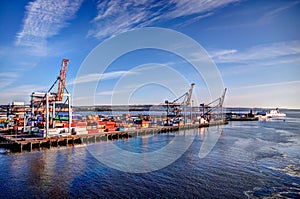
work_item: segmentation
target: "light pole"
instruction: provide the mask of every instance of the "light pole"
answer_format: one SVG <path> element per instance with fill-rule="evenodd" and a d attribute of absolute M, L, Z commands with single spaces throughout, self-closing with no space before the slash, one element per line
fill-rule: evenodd
<path fill-rule="evenodd" d="M 168 100 L 165 100 L 165 104 L 167 104 L 167 113 L 166 117 L 167 127 L 169 124 L 168 118 L 169 112 L 169 104 Z"/>
<path fill-rule="evenodd" d="M 190 110 L 190 115 L 191 125 L 192 123 L 192 116 L 193 112 L 192 114 L 193 109 L 192 111 L 193 107 L 193 101 L 192 99 Z"/>
<path fill-rule="evenodd" d="M 203 103 L 199 105 L 201 106 L 199 107 L 202 107 L 202 114 L 204 117 L 204 103 Z"/>

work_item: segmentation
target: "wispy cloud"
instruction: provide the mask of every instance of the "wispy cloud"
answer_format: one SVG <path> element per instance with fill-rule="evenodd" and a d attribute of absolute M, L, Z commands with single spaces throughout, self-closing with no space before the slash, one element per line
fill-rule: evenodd
<path fill-rule="evenodd" d="M 264 84 L 260 84 L 247 86 L 232 88 L 230 89 L 236 89 L 234 90 L 238 89 L 236 90 L 242 89 L 257 88 L 268 87 L 281 86 L 293 84 L 300 84 L 300 81 L 287 81 L 283 82 L 269 83 Z"/>
<path fill-rule="evenodd" d="M 265 26 L 274 21 L 282 16 L 284 16 L 285 17 L 289 15 L 284 15 L 284 12 L 288 12 L 293 13 L 288 9 L 291 9 L 296 6 L 300 3 L 300 1 L 296 1 L 285 1 L 268 4 L 264 4 L 263 6 L 259 6 L 249 7 L 246 9 L 237 9 L 232 12 L 222 15 L 222 19 L 234 18 L 243 20 L 243 23 L 240 23 L 240 21 L 236 22 L 232 21 L 232 23 L 223 24 L 213 24 L 206 28 L 204 29 L 209 31 L 214 30 L 226 30 L 230 29 L 236 31 L 237 29 L 254 28 L 254 29 L 258 27 L 259 26 Z"/>
<path fill-rule="evenodd" d="M 209 51 L 213 61 L 215 61 L 219 68 L 222 76 L 229 85 L 236 87 L 231 83 L 239 81 L 238 85 L 249 89 L 248 86 L 257 84 L 261 85 L 265 82 L 271 83 L 278 82 L 286 82 L 300 79 L 296 76 L 300 71 L 298 66 L 300 61 L 300 41 L 290 41 L 286 42 L 274 43 L 254 46 L 246 49 L 224 49 L 212 51 Z"/>
<path fill-rule="evenodd" d="M 174 5 L 175 5 L 174 9 L 170 12 L 166 14 L 167 19 L 168 18 L 175 18 L 185 16 L 202 13 L 209 12 L 213 10 L 227 5 L 234 2 L 238 2 L 240 0 L 222 0 L 218 1 L 196 0 L 172 0 L 168 2 Z"/>
<path fill-rule="evenodd" d="M 222 50 L 213 51 L 209 54 L 211 54 L 211 57 L 216 58 L 218 58 L 230 55 L 235 53 L 238 51 L 235 49 L 220 49 Z"/>
<path fill-rule="evenodd" d="M 121 0 L 114 0 L 112 1 L 106 0 L 99 2 L 97 7 L 98 11 L 98 15 L 91 21 L 95 24 L 95 29 L 90 30 L 88 35 L 93 36 L 97 38 L 103 38 L 108 37 L 127 31 L 136 27 L 141 27 L 149 25 L 158 20 L 157 15 L 158 17 L 159 11 L 151 11 L 151 9 L 159 8 L 163 8 L 163 2 L 155 2 L 154 0 L 144 1 L 146 2 L 140 1 L 130 0 L 125 3 Z"/>
<path fill-rule="evenodd" d="M 198 16 L 185 21 L 177 25 L 177 27 L 184 27 L 194 23 L 200 20 L 200 19 L 208 17 L 214 14 L 213 12 L 209 12 L 207 13 L 202 14 L 204 15 L 200 15 Z"/>
<path fill-rule="evenodd" d="M 30 95 L 33 91 L 38 90 L 45 90 L 48 88 L 44 86 L 40 86 L 31 84 L 26 84 L 28 85 L 21 85 L 17 87 L 10 88 L 6 90 L 3 91 L 5 92 L 2 92 L 0 100 L 0 104 L 6 104 L 7 102 L 18 101 L 23 101 L 27 103 L 29 101 Z"/>
<path fill-rule="evenodd" d="M 13 83 L 18 76 L 16 73 L 12 72 L 0 72 L 0 89 L 4 89 L 8 86 Z"/>
<path fill-rule="evenodd" d="M 1 73 L 0 74 L 0 78 L 6 78 L 4 77 L 9 78 L 14 78 L 19 76 L 15 73 L 11 72 L 3 72 Z"/>
<path fill-rule="evenodd" d="M 300 103 L 299 105 L 300 97 L 300 90 L 299 92 L 300 81 L 281 81 L 283 82 L 278 82 L 266 84 L 259 84 L 251 86 L 233 88 L 229 89 L 228 94 L 228 98 L 226 96 L 227 106 L 238 107 L 273 107 L 296 108 L 300 108 Z"/>
<path fill-rule="evenodd" d="M 97 95 L 102 96 L 106 95 L 110 96 L 116 94 L 129 92 L 125 90 L 110 90 L 108 91 L 102 91 L 97 93 Z"/>
<path fill-rule="evenodd" d="M 259 23 L 268 23 L 273 20 L 275 20 L 273 19 L 282 13 L 282 12 L 286 11 L 291 8 L 295 6 L 300 3 L 300 1 L 291 1 L 293 2 L 285 3 L 279 7 L 270 11 L 265 13 L 259 20 Z"/>
<path fill-rule="evenodd" d="M 21 59 L 20 56 L 21 55 L 25 54 L 23 50 L 17 47 L 0 46 L 0 89 L 6 89 L 12 84 L 18 81 L 19 78 L 24 78 L 24 71 L 27 71 L 33 68 L 37 65 L 38 61 L 38 57 L 28 56 L 23 56 Z"/>
<path fill-rule="evenodd" d="M 68 85 L 71 85 L 85 83 L 97 81 L 99 81 L 101 77 L 101 81 L 102 80 L 114 79 L 122 76 L 126 74 L 127 75 L 133 73 L 129 71 L 113 71 L 115 72 L 110 72 L 101 74 L 99 73 L 95 73 L 83 75 L 75 79 L 71 79 L 68 83 Z"/>
<path fill-rule="evenodd" d="M 286 42 L 274 43 L 255 46 L 251 48 L 239 51 L 235 49 L 225 49 L 213 51 L 209 52 L 215 62 L 220 63 L 250 63 L 256 61 L 264 61 L 262 62 L 270 61 L 274 61 L 274 59 L 283 59 L 291 55 L 294 59 L 300 56 L 300 41 L 288 41 Z"/>
<path fill-rule="evenodd" d="M 223 0 L 217 1 L 195 0 L 176 0 L 160 1 L 150 0 L 146 1 L 130 0 L 125 2 L 121 0 L 105 0 L 99 2 L 97 6 L 98 12 L 97 16 L 93 19 L 94 29 L 89 31 L 88 36 L 92 36 L 100 39 L 113 36 L 120 33 L 136 28 L 148 26 L 152 25 L 157 22 L 163 22 L 180 17 L 188 17 L 190 21 L 198 20 L 202 18 L 210 16 L 213 12 L 211 11 L 237 1 L 239 0 Z"/>
<path fill-rule="evenodd" d="M 14 82 L 15 81 L 9 78 L 2 78 L 1 76 L 0 83 L 0 89 L 2 90 L 6 88 L 8 86 Z"/>
<path fill-rule="evenodd" d="M 77 11 L 81 6 L 82 0 L 53 0 L 49 1 L 41 0 L 36 0 L 31 2 L 26 6 L 26 10 L 25 17 L 23 21 L 23 25 L 21 31 L 17 35 L 16 45 L 21 46 L 28 47 L 33 51 L 41 53 L 45 53 L 45 48 L 47 43 L 47 39 L 53 36 L 58 34 L 60 30 L 68 25 L 68 21 L 74 18 Z"/>

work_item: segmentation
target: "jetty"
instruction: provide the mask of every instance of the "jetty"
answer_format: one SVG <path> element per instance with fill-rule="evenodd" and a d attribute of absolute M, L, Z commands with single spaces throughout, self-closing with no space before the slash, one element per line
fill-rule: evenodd
<path fill-rule="evenodd" d="M 31 137 L 27 135 L 0 135 L 0 148 L 4 148 L 10 152 L 22 152 L 35 150 L 50 149 L 54 147 L 71 147 L 75 145 L 96 143 L 100 142 L 107 141 L 122 139 L 127 139 L 140 136 L 174 132 L 181 130 L 201 128 L 212 126 L 228 124 L 228 121 L 217 121 L 209 124 L 189 124 L 182 126 L 164 126 L 149 128 L 144 128 L 132 130 L 124 131 L 107 132 L 103 133 L 92 134 L 74 135 L 70 135 L 59 137 L 47 137 L 43 138 L 37 137 Z"/>
<path fill-rule="evenodd" d="M 224 119 L 223 108 L 223 104 L 227 88 L 225 88 L 222 95 L 213 101 L 207 104 L 203 103 L 195 106 L 192 99 L 192 95 L 195 83 L 191 83 L 189 89 L 180 96 L 173 100 L 166 100 L 158 105 L 155 105 L 156 109 L 151 109 L 152 105 L 144 105 L 118 106 L 114 105 L 110 106 L 74 107 L 71 104 L 71 95 L 66 87 L 66 76 L 70 60 L 63 57 L 59 75 L 50 88 L 46 91 L 35 91 L 31 93 L 30 105 L 23 102 L 13 102 L 4 108 L 0 107 L 0 125 L 0 148 L 4 148 L 12 152 L 31 151 L 37 149 L 56 147 L 74 146 L 76 144 L 85 144 L 118 139 L 126 139 L 143 135 L 165 133 L 188 129 L 207 127 L 214 125 L 222 125 L 228 123 Z M 86 111 L 92 111 L 87 114 L 80 114 Z M 105 114 L 106 111 L 113 111 L 113 113 Z M 57 91 L 53 90 L 57 87 Z"/>

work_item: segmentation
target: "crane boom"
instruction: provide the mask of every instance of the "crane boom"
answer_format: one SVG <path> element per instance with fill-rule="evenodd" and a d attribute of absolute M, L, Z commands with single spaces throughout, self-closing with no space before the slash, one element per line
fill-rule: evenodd
<path fill-rule="evenodd" d="M 58 78 L 59 79 L 58 90 L 56 97 L 56 101 L 62 101 L 65 88 L 66 84 L 66 77 L 68 66 L 68 65 L 70 61 L 69 59 L 63 59 L 62 62 L 61 66 L 60 75 Z"/>
<path fill-rule="evenodd" d="M 227 89 L 228 88 L 225 88 L 223 94 L 220 99 L 219 106 L 222 107 L 224 102 L 225 97 Z"/>
<path fill-rule="evenodd" d="M 190 105 L 190 103 L 192 95 L 193 90 L 195 83 L 192 83 L 188 93 L 186 102 L 185 103 L 186 106 Z"/>
<path fill-rule="evenodd" d="M 188 94 L 187 92 L 185 93 L 176 99 L 171 102 L 170 103 L 170 104 L 174 104 L 181 99 L 185 97 L 185 99 Z M 179 105 L 179 104 L 178 103 L 178 105 Z"/>
<path fill-rule="evenodd" d="M 188 92 L 185 93 L 176 99 L 171 102 L 168 103 L 171 104 L 175 105 L 175 102 L 179 101 L 180 99 L 184 98 L 184 99 L 181 104 L 177 104 L 180 105 L 184 105 L 188 106 L 190 103 L 192 95 L 193 90 L 195 83 L 192 83 L 190 88 Z"/>

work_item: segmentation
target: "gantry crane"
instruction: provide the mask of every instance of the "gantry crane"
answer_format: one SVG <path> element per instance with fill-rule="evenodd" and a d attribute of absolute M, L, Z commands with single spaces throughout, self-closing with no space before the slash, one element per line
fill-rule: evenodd
<path fill-rule="evenodd" d="M 195 83 L 192 83 L 188 92 L 185 93 L 176 99 L 171 102 L 170 103 L 167 99 L 165 102 L 167 104 L 177 106 L 183 105 L 181 106 L 186 106 L 190 105 L 190 103 L 192 95 L 193 90 Z M 180 100 L 182 99 L 184 100 L 180 103 L 175 103 Z"/>
<path fill-rule="evenodd" d="M 58 89 L 56 97 L 56 101 L 62 101 L 63 97 L 64 91 L 66 88 L 66 77 L 68 66 L 68 65 L 70 61 L 69 59 L 63 59 L 62 62 L 61 66 L 60 75 L 57 79 L 59 79 Z"/>
<path fill-rule="evenodd" d="M 217 117 L 222 118 L 223 116 L 223 105 L 225 97 L 227 90 L 227 88 L 225 88 L 222 95 L 218 98 L 211 102 L 207 104 L 202 103 L 201 105 L 200 103 L 200 107 L 202 107 L 203 116 L 211 115 L 213 112 L 217 112 L 220 114 L 214 114 L 216 115 L 220 115 Z"/>
<path fill-rule="evenodd" d="M 206 105 L 208 107 L 215 108 L 219 108 L 223 107 L 223 105 L 227 89 L 228 88 L 225 88 L 221 97 L 220 97 Z M 217 104 L 212 107 L 210 106 L 214 104 L 217 103 Z"/>
<path fill-rule="evenodd" d="M 69 131 L 70 133 L 71 118 L 71 114 L 70 95 L 67 90 L 66 87 L 66 76 L 68 68 L 68 65 L 70 61 L 69 59 L 62 59 L 60 74 L 57 78 L 56 80 L 47 92 L 33 92 L 31 96 L 31 101 L 32 115 L 35 115 L 35 112 L 39 112 L 44 116 L 46 125 L 46 134 L 47 134 L 49 127 L 49 118 L 50 106 L 52 106 L 52 117 L 51 121 L 52 127 L 55 127 L 55 120 L 54 122 L 55 114 L 55 106 L 56 102 L 62 102 L 62 101 L 65 95 L 67 98 L 64 103 L 65 105 L 68 101 L 69 123 Z M 58 81 L 57 92 L 55 93 L 51 92 L 54 87 L 57 83 Z M 64 91 L 66 91 L 66 95 L 65 93 Z"/>
<path fill-rule="evenodd" d="M 170 102 L 167 100 L 165 100 L 165 104 L 167 107 L 167 117 L 178 117 L 177 118 L 181 117 L 181 107 L 185 108 L 184 109 L 191 104 L 191 99 L 193 91 L 193 89 L 195 85 L 195 83 L 192 83 L 188 92 L 185 93 L 176 99 L 171 102 Z M 184 100 L 180 103 L 178 103 L 179 100 L 183 100 L 182 99 Z M 169 123 L 168 118 L 167 119 L 167 124 Z"/>
<path fill-rule="evenodd" d="M 38 103 L 37 108 L 41 107 L 44 103 L 45 105 L 46 98 L 46 94 L 49 93 L 48 100 L 49 102 L 53 102 L 54 101 L 58 102 L 62 101 L 65 89 L 68 94 L 68 92 L 66 88 L 66 77 L 68 66 L 68 65 L 70 61 L 69 59 L 63 59 L 62 62 L 61 67 L 60 74 L 52 85 L 46 93 L 40 93 L 36 92 L 32 93 L 36 95 L 34 95 L 33 103 L 39 102 L 39 105 Z M 55 93 L 51 92 L 54 87 L 57 83 L 58 81 L 58 88 L 57 93 Z"/>

